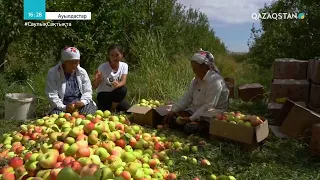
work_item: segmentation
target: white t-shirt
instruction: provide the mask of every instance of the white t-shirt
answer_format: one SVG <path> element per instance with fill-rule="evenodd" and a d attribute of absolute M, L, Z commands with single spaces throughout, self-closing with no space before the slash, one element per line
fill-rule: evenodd
<path fill-rule="evenodd" d="M 120 62 L 119 65 L 118 71 L 114 71 L 111 67 L 109 63 L 110 62 L 108 62 L 101 64 L 98 68 L 98 69 L 102 74 L 102 79 L 97 89 L 97 92 L 110 92 L 114 90 L 115 89 L 112 85 L 111 83 L 114 81 L 119 81 L 120 83 L 122 75 L 124 75 L 128 74 L 128 65 L 124 62 Z"/>

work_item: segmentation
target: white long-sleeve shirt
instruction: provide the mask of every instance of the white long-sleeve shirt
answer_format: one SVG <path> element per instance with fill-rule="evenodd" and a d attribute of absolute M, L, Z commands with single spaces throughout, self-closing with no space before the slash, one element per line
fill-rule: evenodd
<path fill-rule="evenodd" d="M 226 110 L 228 106 L 228 101 L 229 91 L 227 87 L 223 78 L 217 73 L 211 70 L 209 70 L 206 74 L 202 80 L 196 77 L 192 81 L 188 89 L 183 96 L 172 108 L 172 112 L 187 111 L 192 111 L 193 113 L 190 118 L 191 121 L 198 120 L 203 114 L 207 114 L 210 110 L 212 113 L 212 109 L 217 109 L 221 111 L 219 112 Z"/>
<path fill-rule="evenodd" d="M 45 92 L 50 102 L 51 108 L 51 110 L 55 108 L 57 108 L 64 111 L 66 110 L 66 106 L 63 102 L 65 92 L 66 88 L 66 81 L 61 62 L 55 66 L 51 68 L 48 72 L 46 83 Z M 90 79 L 85 69 L 84 69 L 79 66 L 78 66 L 76 70 L 76 76 L 79 88 L 82 95 L 81 97 L 81 101 L 85 105 L 89 104 L 92 100 L 92 87 Z"/>

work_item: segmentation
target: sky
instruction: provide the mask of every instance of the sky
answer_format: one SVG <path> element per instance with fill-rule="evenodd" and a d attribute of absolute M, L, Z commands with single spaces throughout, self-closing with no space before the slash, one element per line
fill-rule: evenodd
<path fill-rule="evenodd" d="M 265 3 L 270 4 L 273 0 L 177 0 L 179 2 L 187 7 L 191 7 L 199 10 L 207 15 L 211 26 L 214 30 L 217 36 L 222 39 L 222 40 L 230 51 L 239 52 L 247 52 L 248 50 L 247 42 L 250 37 L 252 25 L 254 23 L 255 27 L 260 27 L 260 21 L 251 18 L 252 13 L 258 13 L 259 8 L 263 8 Z"/>

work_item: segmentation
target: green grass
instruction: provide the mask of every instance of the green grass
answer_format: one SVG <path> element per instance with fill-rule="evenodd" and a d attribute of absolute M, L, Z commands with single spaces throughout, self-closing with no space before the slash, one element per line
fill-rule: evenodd
<path fill-rule="evenodd" d="M 237 145 L 231 142 L 214 141 L 208 140 L 207 146 L 201 147 L 199 153 L 188 155 L 200 158 L 207 158 L 213 165 L 208 168 L 204 168 L 181 161 L 181 154 L 175 153 L 171 155 L 175 163 L 174 167 L 170 167 L 172 172 L 178 171 L 180 179 L 185 180 L 193 179 L 196 175 L 202 179 L 207 179 L 208 174 L 212 173 L 229 175 L 233 175 L 239 179 L 254 180 L 274 180 L 297 179 L 301 180 L 320 179 L 318 168 L 320 159 L 311 157 L 308 152 L 308 145 L 301 141 L 297 140 L 282 140 L 275 137 L 270 133 L 269 137 L 258 150 L 251 152 L 244 151 Z M 131 68 L 128 78 L 128 94 L 127 99 L 131 102 L 135 102 L 142 98 L 150 98 L 164 100 L 177 100 L 185 91 L 193 76 L 187 56 L 178 56 L 174 58 L 168 58 L 162 45 L 158 40 L 150 38 L 149 41 L 143 41 L 143 38 L 138 38 L 133 43 L 137 49 L 133 48 L 132 50 L 139 60 L 139 67 Z M 265 86 L 266 92 L 268 92 L 271 79 L 271 70 L 263 70 L 251 65 L 244 64 L 234 61 L 231 57 L 217 56 L 217 63 L 223 75 L 235 78 L 237 85 L 258 82 Z M 44 94 L 45 73 L 40 73 L 30 80 L 30 85 L 35 89 L 35 93 L 37 97 L 37 113 L 39 117 L 47 110 L 48 104 Z M 239 100 L 231 100 L 230 110 L 239 110 L 245 113 L 254 114 L 264 116 L 266 113 L 266 102 L 254 103 L 246 103 Z M 2 119 L 0 126 L 0 134 L 16 130 L 21 123 L 17 121 L 9 122 Z M 28 86 L 21 84 L 11 86 L 10 92 L 32 92 Z M 9 91 L 9 86 L 4 79 L 0 78 L 1 88 L 0 87 L 1 98 L 4 98 L 4 93 Z M 175 134 L 179 137 L 186 138 L 180 133 L 169 131 L 170 132 L 162 132 L 167 135 Z M 3 99 L 1 99 L 0 113 L 3 115 Z"/>

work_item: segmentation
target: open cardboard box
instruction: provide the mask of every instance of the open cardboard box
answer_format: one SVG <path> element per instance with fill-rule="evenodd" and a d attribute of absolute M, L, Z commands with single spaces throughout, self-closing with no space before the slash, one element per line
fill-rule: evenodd
<path fill-rule="evenodd" d="M 224 122 L 220 120 L 211 120 L 210 125 L 210 134 L 216 136 L 243 143 L 248 144 L 256 144 L 262 141 L 267 138 L 269 134 L 268 121 L 266 120 L 260 125 L 256 127 L 247 127 L 242 125 L 229 123 Z"/>
<path fill-rule="evenodd" d="M 281 110 L 280 114 L 276 120 L 279 124 L 281 124 L 279 131 L 285 135 L 292 138 L 305 137 L 310 137 L 311 135 L 311 130 L 313 125 L 319 123 L 320 123 L 320 115 L 307 108 L 300 105 L 289 99 L 288 98 L 286 102 L 283 106 Z"/>
<path fill-rule="evenodd" d="M 133 113 L 133 120 L 132 122 L 140 125 L 147 126 L 155 127 L 159 124 L 160 124 L 163 117 L 164 116 L 168 114 L 172 107 L 172 105 L 168 105 L 162 106 L 155 108 L 144 107 L 144 106 L 133 105 L 127 112 Z"/>

